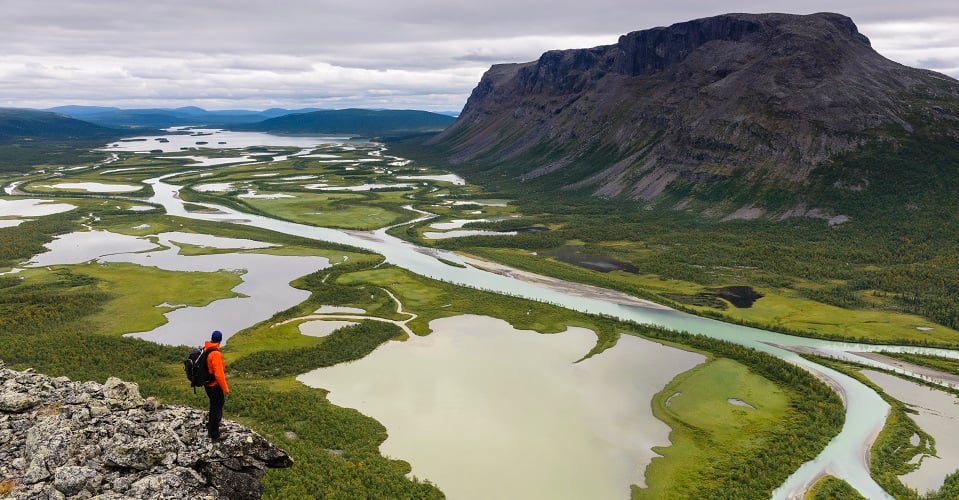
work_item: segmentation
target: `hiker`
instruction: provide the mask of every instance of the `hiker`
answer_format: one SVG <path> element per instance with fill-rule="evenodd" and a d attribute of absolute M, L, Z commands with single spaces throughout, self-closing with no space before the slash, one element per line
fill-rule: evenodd
<path fill-rule="evenodd" d="M 210 402 L 210 406 L 207 425 L 208 434 L 211 439 L 216 440 L 221 439 L 220 423 L 225 402 L 225 396 L 229 391 L 224 369 L 225 367 L 219 347 L 222 340 L 222 333 L 218 330 L 214 330 L 211 336 L 211 340 L 205 342 L 204 349 L 210 351 L 206 359 L 208 370 L 214 379 L 204 386 Z"/>

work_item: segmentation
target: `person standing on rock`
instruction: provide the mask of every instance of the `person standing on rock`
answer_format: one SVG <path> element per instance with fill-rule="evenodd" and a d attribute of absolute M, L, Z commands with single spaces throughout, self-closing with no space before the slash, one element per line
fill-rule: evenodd
<path fill-rule="evenodd" d="M 222 340 L 222 333 L 218 330 L 214 330 L 211 336 L 211 340 L 205 342 L 204 349 L 209 351 L 206 361 L 209 372 L 214 379 L 205 385 L 205 390 L 210 402 L 210 406 L 207 424 L 208 436 L 214 440 L 221 439 L 220 424 L 225 403 L 225 395 L 229 393 L 229 390 L 225 374 L 225 365 L 219 347 Z"/>

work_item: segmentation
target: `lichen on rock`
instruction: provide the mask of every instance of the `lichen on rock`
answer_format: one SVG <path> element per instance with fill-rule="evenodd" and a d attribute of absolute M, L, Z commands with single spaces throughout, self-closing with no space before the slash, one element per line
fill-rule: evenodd
<path fill-rule="evenodd" d="M 228 420 L 223 421 L 224 440 L 214 442 L 205 436 L 206 411 L 184 406 L 159 404 L 155 399 L 141 397 L 137 384 L 111 377 L 105 384 L 72 381 L 64 377 L 54 378 L 30 371 L 9 370 L 0 359 L 0 476 L 14 487 L 7 495 L 12 498 L 205 498 L 256 499 L 263 494 L 262 480 L 266 468 L 289 468 L 293 463 L 289 455 L 255 432 Z"/>

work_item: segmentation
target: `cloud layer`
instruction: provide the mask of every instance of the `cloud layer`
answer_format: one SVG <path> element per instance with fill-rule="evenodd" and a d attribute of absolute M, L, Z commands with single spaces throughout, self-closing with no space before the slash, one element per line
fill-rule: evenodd
<path fill-rule="evenodd" d="M 543 51 L 611 44 L 623 33 L 729 12 L 782 12 L 807 13 L 830 10 L 851 16 L 881 54 L 899 62 L 959 76 L 959 10 L 954 1 L 918 1 L 907 6 L 885 0 L 804 3 L 802 11 L 795 11 L 794 2 L 726 2 L 720 10 L 711 2 L 685 0 L 644 4 L 619 0 L 581 2 L 534 0 L 489 0 L 464 3 L 427 0 L 345 2 L 218 0 L 197 1 L 89 0 L 0 0 L 0 47 L 0 106 L 31 107 L 82 104 L 128 107 L 169 107 L 195 104 L 209 109 L 287 107 L 366 107 L 459 110 L 484 71 L 493 63 L 534 61 Z"/>

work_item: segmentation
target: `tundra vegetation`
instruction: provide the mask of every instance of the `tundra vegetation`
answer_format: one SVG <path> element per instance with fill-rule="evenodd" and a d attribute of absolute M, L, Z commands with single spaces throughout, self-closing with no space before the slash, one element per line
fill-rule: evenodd
<path fill-rule="evenodd" d="M 959 281 L 959 259 L 954 250 L 959 242 L 959 175 L 954 175 L 959 156 L 955 139 L 904 140 L 896 147 L 874 143 L 811 172 L 810 188 L 806 194 L 746 190 L 732 180 L 700 188 L 695 192 L 668 192 L 654 201 L 601 199 L 543 180 L 532 190 L 520 183 L 477 174 L 490 197 L 508 198 L 520 219 L 475 222 L 467 228 L 502 230 L 523 226 L 549 229 L 522 233 L 515 237 L 481 236 L 436 240 L 421 237 L 431 222 L 396 229 L 393 233 L 426 245 L 467 252 L 536 272 L 615 289 L 700 314 L 798 335 L 876 343 L 959 346 L 959 291 L 951 284 Z M 789 207 L 805 202 L 850 217 L 847 222 L 836 224 L 812 216 L 780 218 L 774 214 L 752 220 L 722 220 L 722 215 L 745 203 Z M 583 255 L 628 264 L 629 268 L 599 272 L 552 257 L 562 247 Z M 737 307 L 725 300 L 703 301 L 714 289 L 747 285 L 763 295 L 749 307 Z M 401 154 L 444 166 L 443 159 L 412 141 L 390 145 Z M 692 195 L 721 209 L 715 214 L 675 209 L 681 201 Z M 859 178 L 869 171 L 869 190 L 836 189 L 839 178 Z M 543 190 L 561 192 L 563 196 L 542 196 Z"/>
<path fill-rule="evenodd" d="M 816 483 L 806 497 L 812 500 L 867 500 L 853 488 L 845 482 L 832 476 L 827 476 Z"/>
<path fill-rule="evenodd" d="M 293 469 L 271 470 L 266 477 L 268 498 L 442 497 L 441 491 L 427 480 L 409 476 L 410 464 L 378 453 L 387 431 L 381 424 L 355 411 L 330 404 L 323 391 L 304 387 L 294 377 L 310 369 L 361 358 L 385 341 L 402 340 L 404 333 L 390 322 L 365 321 L 322 338 L 301 335 L 296 320 L 324 305 L 357 307 L 373 318 L 401 320 L 389 291 L 417 318 L 407 324 L 416 335 L 428 335 L 430 320 L 466 313 L 496 316 L 519 328 L 548 333 L 579 325 L 597 332 L 595 354 L 615 344 L 619 335 L 637 335 L 709 354 L 711 360 L 673 381 L 654 402 L 655 414 L 672 426 L 672 443 L 649 468 L 646 489 L 633 488 L 634 498 L 682 495 L 706 497 L 729 490 L 744 498 L 765 498 L 802 462 L 815 456 L 842 425 L 843 413 L 839 397 L 808 373 L 768 355 L 720 341 L 578 313 L 554 306 L 462 287 L 414 275 L 364 251 L 255 228 L 172 217 L 158 209 L 136 212 L 130 208 L 148 206 L 149 188 L 120 196 L 44 190 L 42 196 L 73 204 L 78 208 L 0 229 L 0 268 L 11 268 L 37 254 L 55 236 L 87 227 L 140 236 L 173 230 L 259 240 L 279 246 L 252 251 L 324 256 L 338 264 L 293 282 L 311 294 L 306 301 L 236 334 L 223 349 L 232 387 L 226 415 L 263 433 L 297 460 Z M 815 335 L 955 345 L 954 330 L 925 316 L 891 285 L 860 290 L 835 275 L 853 277 L 853 270 L 830 267 L 845 257 L 869 255 L 845 231 L 865 232 L 854 225 L 833 228 L 820 221 L 706 223 L 688 214 L 604 208 L 572 196 L 551 200 L 524 198 L 520 190 L 485 191 L 476 186 L 423 179 L 397 180 L 399 175 L 420 176 L 438 172 L 399 161 L 375 145 L 318 147 L 314 157 L 298 156 L 269 164 L 264 156 L 231 166 L 197 167 L 169 156 L 123 153 L 108 165 L 86 163 L 75 169 L 44 169 L 3 177 L 4 184 L 18 178 L 22 192 L 35 194 L 55 176 L 57 181 L 141 184 L 146 179 L 170 173 L 193 210 L 208 210 L 208 201 L 294 222 L 348 229 L 370 229 L 412 220 L 421 215 L 402 207 L 408 204 L 439 217 L 393 231 L 419 243 L 456 249 L 550 275 L 616 289 L 722 318 Z M 125 337 L 121 333 L 146 330 L 164 322 L 158 303 L 200 304 L 231 295 L 237 277 L 229 272 L 193 274 L 133 266 L 85 264 L 53 266 L 0 277 L 0 358 L 13 368 L 27 367 L 80 380 L 116 376 L 139 383 L 142 392 L 169 402 L 205 406 L 205 400 L 189 391 L 180 365 L 188 350 Z M 499 219 L 475 225 L 494 230 L 536 228 L 516 235 L 427 241 L 422 235 L 435 221 Z M 597 272 L 548 256 L 563 247 L 635 266 L 640 272 Z M 718 289 L 747 285 L 763 294 L 750 308 L 736 308 Z M 803 318 L 804 314 L 828 314 L 843 311 L 827 327 Z M 946 255 L 938 242 L 921 247 L 932 258 Z M 893 325 L 875 332 L 862 326 L 877 318 Z M 751 402 L 752 411 L 728 404 L 729 397 Z M 507 205 L 482 202 L 492 197 L 518 200 Z M 213 253 L 215 249 L 185 246 L 186 253 Z M 929 333 L 905 327 L 915 324 L 933 326 Z M 777 223 L 806 231 L 802 239 Z M 269 147 L 270 157 L 294 152 Z M 899 276 L 876 267 L 874 276 Z M 837 298 L 848 295 L 857 300 L 844 304 Z M 738 241 L 764 242 L 760 249 Z M 854 267 L 866 269 L 867 265 L 851 258 Z M 703 420 L 704 411 L 722 418 Z M 873 472 L 878 478 L 895 467 Z"/>

